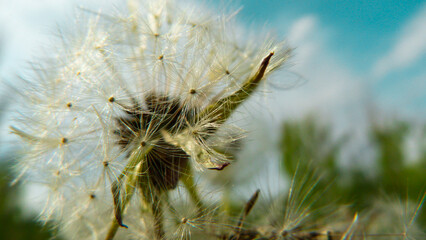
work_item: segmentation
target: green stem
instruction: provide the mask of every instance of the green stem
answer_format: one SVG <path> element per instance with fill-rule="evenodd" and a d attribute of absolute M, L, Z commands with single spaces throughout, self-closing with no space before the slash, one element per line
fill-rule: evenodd
<path fill-rule="evenodd" d="M 198 193 L 196 185 L 194 182 L 194 179 L 190 164 L 188 164 L 182 174 L 182 179 L 181 179 L 184 185 L 187 190 L 189 195 L 192 200 L 196 205 L 198 210 L 198 214 L 201 215 L 206 208 L 203 203 Z"/>
<path fill-rule="evenodd" d="M 222 200 L 221 209 L 229 215 L 233 214 L 230 212 L 232 211 L 231 207 L 231 203 L 230 190 L 231 192 L 229 185 L 227 185 L 223 191 L 222 194 Z"/>
<path fill-rule="evenodd" d="M 123 171 L 117 179 L 112 185 L 112 189 L 114 204 L 114 218 L 110 224 L 109 230 L 105 239 L 108 240 L 112 240 L 117 232 L 119 226 L 127 228 L 127 226 L 122 223 L 122 214 L 125 209 L 127 204 L 133 196 L 135 187 L 139 180 L 139 174 L 143 165 L 144 159 L 146 159 L 146 155 L 153 149 L 154 144 L 140 148 L 133 152 L 129 158 L 129 162 Z M 123 180 L 126 177 L 124 184 L 125 185 L 124 192 L 122 190 Z"/>
<path fill-rule="evenodd" d="M 156 187 L 153 183 L 151 177 L 152 177 L 149 173 L 149 169 L 156 166 L 150 166 L 148 161 L 144 161 L 146 162 L 141 163 L 141 166 L 139 174 L 138 182 L 137 182 L 143 202 L 148 205 L 154 218 L 154 236 L 156 240 L 164 240 L 165 234 L 163 223 L 163 215 L 164 215 L 162 207 L 162 201 L 161 196 L 166 189 Z"/>
<path fill-rule="evenodd" d="M 155 239 L 158 240 L 164 240 L 165 232 L 164 233 L 163 220 L 163 212 L 162 205 L 160 197 L 156 194 L 153 194 L 152 198 L 152 202 L 150 204 L 153 216 L 154 216 L 154 227 Z"/>

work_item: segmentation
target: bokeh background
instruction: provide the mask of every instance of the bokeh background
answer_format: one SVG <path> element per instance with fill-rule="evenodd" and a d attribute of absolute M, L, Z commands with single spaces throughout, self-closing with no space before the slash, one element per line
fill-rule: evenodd
<path fill-rule="evenodd" d="M 385 196 L 397 199 L 418 202 L 426 191 L 426 1 L 403 1 L 389 0 L 373 1 L 361 0 L 357 1 L 341 0 L 328 1 L 252 0 L 231 1 L 209 1 L 204 3 L 218 9 L 233 9 L 238 11 L 237 20 L 242 26 L 253 31 L 270 30 L 279 38 L 285 38 L 294 49 L 294 56 L 287 68 L 274 75 L 272 81 L 244 108 L 251 121 L 240 121 L 249 132 L 238 158 L 252 159 L 257 167 L 256 180 L 238 181 L 243 182 L 237 193 L 248 196 L 258 185 L 268 185 L 272 190 L 277 184 L 277 177 L 285 186 L 297 166 L 307 162 L 323 175 L 323 185 L 329 188 L 327 197 L 343 204 L 350 203 L 355 211 L 361 211 L 374 204 L 374 199 Z M 16 156 L 17 146 L 13 145 L 8 133 L 8 115 L 14 108 L 14 96 L 10 94 L 9 87 L 19 81 L 19 73 L 27 67 L 27 61 L 40 56 L 39 50 L 58 29 L 70 23 L 76 7 L 81 5 L 95 11 L 101 7 L 109 8 L 121 1 L 26 0 L 0 1 L 0 125 L 0 239 L 48 239 L 52 233 L 36 223 L 33 200 L 37 192 L 17 186 L 10 187 L 8 183 L 13 177 L 9 167 Z M 418 218 L 426 229 L 426 215 L 423 209 Z M 272 169 L 276 170 L 274 174 L 266 174 Z M 240 179 L 246 179 L 243 172 Z"/>

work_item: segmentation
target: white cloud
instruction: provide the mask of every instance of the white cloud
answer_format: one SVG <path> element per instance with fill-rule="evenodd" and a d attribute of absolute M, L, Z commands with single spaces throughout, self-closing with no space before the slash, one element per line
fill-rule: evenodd
<path fill-rule="evenodd" d="M 347 104 L 352 104 L 360 99 L 363 94 L 360 77 L 353 73 L 351 69 L 339 62 L 329 50 L 328 36 L 323 33 L 328 31 L 319 21 L 314 15 L 307 15 L 298 19 L 291 25 L 288 37 L 291 45 L 296 48 L 292 61 L 296 63 L 292 70 L 306 78 L 307 83 L 299 87 L 277 94 L 279 108 L 281 108 L 283 116 L 293 115 L 300 116 L 312 111 L 319 111 L 328 115 L 333 115 L 336 111 L 340 111 L 345 108 Z M 285 72 L 284 74 L 276 77 L 283 81 L 287 81 Z M 285 101 L 289 103 L 284 105 Z"/>
<path fill-rule="evenodd" d="M 79 4 L 85 2 L 82 0 L 42 0 L 36 1 L 26 0 L 0 1 L 0 45 L 2 57 L 0 64 L 0 75 L 7 79 L 13 79 L 16 73 L 19 73 L 22 67 L 28 67 L 24 64 L 29 60 L 32 60 L 32 56 L 37 55 L 37 51 L 44 47 L 52 33 L 57 33 L 56 24 L 60 23 L 71 17 L 74 11 Z M 100 1 L 100 0 L 86 1 L 89 2 L 83 5 L 90 9 L 96 10 L 103 4 L 108 7 L 107 3 L 116 2 L 117 0 Z"/>
<path fill-rule="evenodd" d="M 288 38 L 292 43 L 296 43 L 300 41 L 305 39 L 314 29 L 317 23 L 317 19 L 312 15 L 307 15 L 297 20 L 291 27 L 289 31 Z"/>
<path fill-rule="evenodd" d="M 426 3 L 411 20 L 405 25 L 397 39 L 396 43 L 388 53 L 377 61 L 372 70 L 375 77 L 382 77 L 393 71 L 399 70 L 409 66 L 414 63 L 426 54 Z"/>

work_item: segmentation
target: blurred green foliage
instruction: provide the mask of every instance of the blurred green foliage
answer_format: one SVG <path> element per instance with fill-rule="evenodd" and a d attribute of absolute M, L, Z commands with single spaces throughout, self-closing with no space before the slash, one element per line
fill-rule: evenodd
<path fill-rule="evenodd" d="M 296 176 L 294 181 L 305 184 L 307 173 L 314 169 L 320 180 L 315 183 L 315 188 L 323 191 L 314 203 L 318 208 L 335 203 L 338 206 L 349 204 L 354 212 L 359 212 L 373 207 L 375 200 L 388 196 L 401 200 L 410 200 L 417 203 L 425 192 L 426 182 L 426 125 L 416 130 L 421 130 L 419 141 L 424 141 L 418 144 L 421 148 L 418 157 L 408 163 L 408 159 L 405 149 L 405 142 L 415 126 L 407 122 L 397 120 L 387 124 L 370 123 L 369 139 L 377 152 L 369 165 L 375 168 L 373 172 L 359 167 L 341 168 L 341 153 L 351 142 L 351 136 L 345 136 L 337 139 L 332 136 L 332 126 L 324 124 L 313 116 L 308 116 L 301 120 L 286 121 L 283 125 L 281 143 L 283 172 L 288 176 Z M 0 240 L 17 240 L 58 239 L 48 226 L 43 226 L 32 218 L 25 217 L 17 201 L 21 197 L 17 187 L 9 185 L 11 178 L 8 164 L 10 157 L 2 156 L 0 164 Z M 231 216 L 239 216 L 242 208 L 241 202 L 230 202 L 229 212 Z M 426 229 L 426 216 L 424 208 L 417 217 L 418 222 Z M 251 217 L 257 219 L 262 216 L 253 212 Z M 297 190 L 303 191 L 303 187 L 311 188 L 308 183 Z"/>
<path fill-rule="evenodd" d="M 369 166 L 375 168 L 374 174 L 360 167 L 346 169 L 339 167 L 341 153 L 346 145 L 350 144 L 351 136 L 346 136 L 339 139 L 333 139 L 331 127 L 321 123 L 312 116 L 308 116 L 304 119 L 296 121 L 286 121 L 283 125 L 281 143 L 283 172 L 287 175 L 292 176 L 301 169 L 314 169 L 320 179 L 316 187 L 320 189 L 327 189 L 316 203 L 319 206 L 329 203 L 344 204 L 351 204 L 352 209 L 357 212 L 367 209 L 373 205 L 375 200 L 385 197 L 389 197 L 416 202 L 424 195 L 426 183 L 426 155 L 425 142 L 420 143 L 421 149 L 419 158 L 407 164 L 407 157 L 404 150 L 404 143 L 414 125 L 407 122 L 395 121 L 389 124 L 370 123 L 370 140 L 376 151 L 375 157 Z M 419 223 L 426 227 L 426 215 L 424 208 L 417 217 Z M 426 124 L 422 129 L 420 141 L 426 141 Z"/>
<path fill-rule="evenodd" d="M 22 209 L 19 205 L 20 193 L 18 186 L 10 186 L 10 184 L 12 177 L 9 170 L 8 161 L 6 156 L 2 156 L 0 163 L 0 235 L 0 239 L 5 240 L 33 240 L 52 239 L 52 231 L 49 231 L 49 226 L 43 226 L 35 220 L 35 217 L 25 217 Z"/>

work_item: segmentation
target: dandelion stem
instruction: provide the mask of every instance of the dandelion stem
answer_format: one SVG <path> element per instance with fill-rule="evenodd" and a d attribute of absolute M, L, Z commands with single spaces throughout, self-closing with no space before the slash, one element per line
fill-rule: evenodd
<path fill-rule="evenodd" d="M 159 195 L 157 194 L 153 194 L 152 198 L 152 202 L 150 204 L 153 216 L 154 216 L 154 229 L 155 239 L 160 240 L 164 239 L 165 233 L 163 225 L 163 212 L 161 200 Z"/>
<path fill-rule="evenodd" d="M 141 175 L 138 182 L 140 190 L 141 196 L 145 203 L 149 205 L 151 211 L 154 218 L 154 231 L 155 239 L 159 240 L 164 239 L 165 233 L 163 225 L 163 213 L 161 195 L 163 190 L 155 188 L 150 181 L 149 176 L 145 176 L 144 172 L 144 167 L 142 167 Z M 146 163 L 141 165 L 147 165 Z"/>
<path fill-rule="evenodd" d="M 119 226 L 116 220 L 114 219 L 111 224 L 108 231 L 107 235 L 105 239 L 108 240 L 112 240 L 114 237 L 117 231 Z"/>
<path fill-rule="evenodd" d="M 229 186 L 227 185 L 224 189 L 222 197 L 222 202 L 221 207 L 225 213 L 226 212 L 227 214 L 231 214 L 232 209 L 231 202 L 231 190 Z"/>
<path fill-rule="evenodd" d="M 139 180 L 139 174 L 143 165 L 144 159 L 146 159 L 146 155 L 153 149 L 153 145 L 138 149 L 132 153 L 129 159 L 129 162 L 121 174 L 117 179 L 112 185 L 112 189 L 114 205 L 114 218 L 110 225 L 107 236 L 106 235 L 106 240 L 110 240 L 114 238 L 119 226 L 127 228 L 127 226 L 123 224 L 122 219 L 122 213 L 125 209 L 127 204 L 130 200 L 133 195 L 135 187 Z M 124 192 L 122 190 L 123 180 L 126 176 Z"/>
<path fill-rule="evenodd" d="M 184 185 L 187 190 L 190 197 L 197 207 L 199 216 L 202 216 L 204 209 L 206 209 L 198 193 L 196 185 L 194 182 L 192 170 L 190 165 L 188 165 L 185 169 L 183 174 L 182 181 Z"/>

